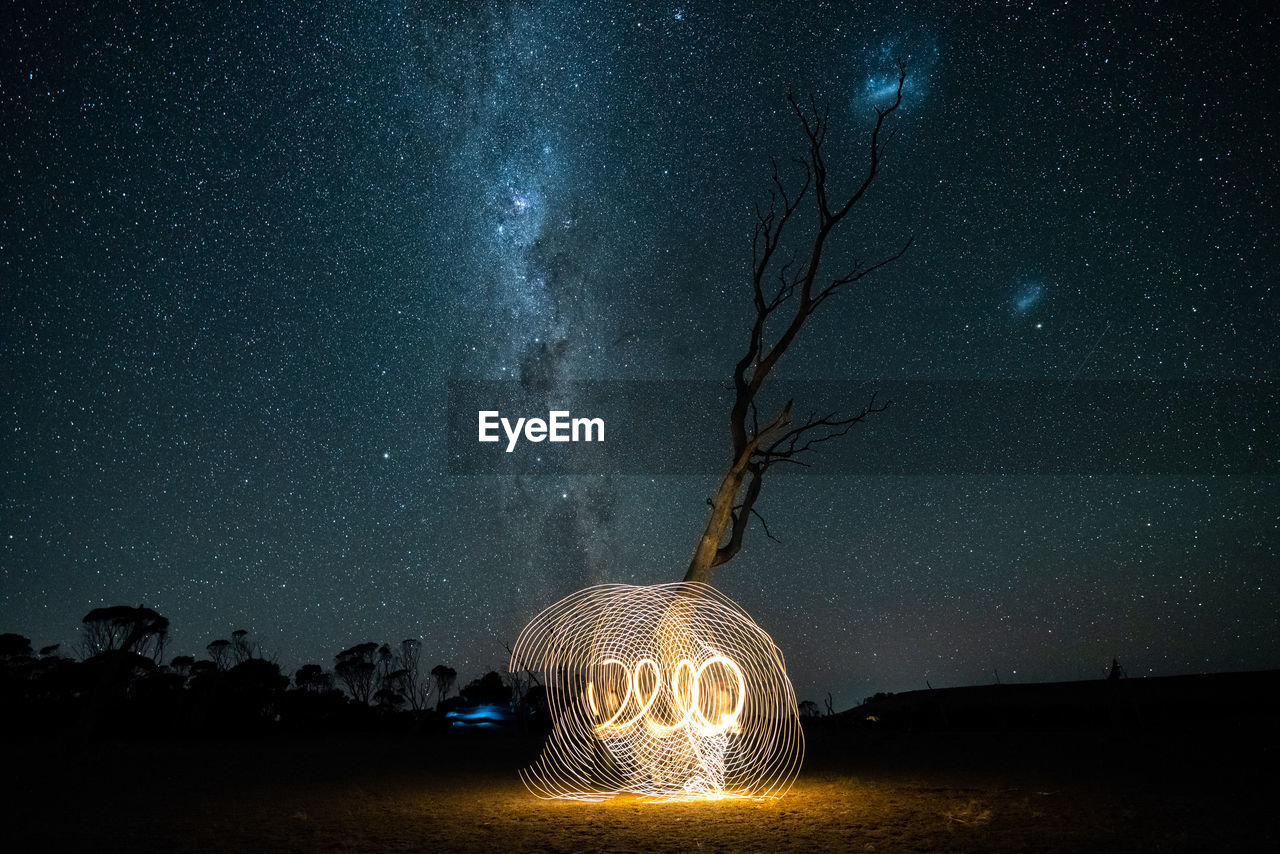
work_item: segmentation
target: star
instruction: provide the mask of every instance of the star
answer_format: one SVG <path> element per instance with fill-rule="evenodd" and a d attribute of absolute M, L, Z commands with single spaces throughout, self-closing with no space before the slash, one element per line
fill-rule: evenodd
<path fill-rule="evenodd" d="M 15 167 L 6 178 L 4 408 L 9 427 L 0 438 L 4 631 L 70 647 L 90 607 L 147 601 L 172 621 L 174 654 L 189 653 L 243 625 L 259 635 L 287 673 L 362 641 L 421 636 L 425 657 L 459 668 L 459 685 L 484 674 L 497 638 L 512 639 L 529 613 L 593 582 L 679 580 L 727 447 L 723 388 L 750 332 L 751 218 L 767 207 L 773 156 L 788 189 L 799 189 L 803 136 L 784 95 L 830 107 L 831 186 L 857 187 L 877 107 L 894 94 L 899 56 L 909 75 L 880 178 L 851 215 L 858 228 L 827 248 L 819 275 L 836 275 L 916 237 L 907 255 L 821 305 L 765 389 L 803 414 L 841 401 L 819 399 L 848 380 L 976 381 L 998 398 L 1001 380 L 1182 382 L 1180 394 L 1227 377 L 1271 378 L 1274 348 L 1264 317 L 1279 262 L 1266 183 L 1273 146 L 1260 122 L 1237 121 L 1221 139 L 1203 117 L 1267 115 L 1275 94 L 1237 83 L 1271 79 L 1266 15 L 1255 10 L 1151 23 L 1122 4 L 1041 14 L 984 3 L 957 17 L 862 4 L 855 27 L 839 4 L 672 5 L 544 3 L 450 15 L 429 4 L 399 4 L 393 15 L 319 0 L 316 13 L 290 22 L 289 43 L 320 49 L 279 52 L 258 30 L 270 16 L 215 11 L 182 19 L 181 44 L 225 44 L 227 51 L 181 51 L 111 3 L 87 26 L 67 4 L 15 5 L 12 46 L 14 122 L 0 123 L 0 143 Z M 956 439 L 907 398 L 819 451 L 809 477 L 766 479 L 758 507 L 779 545 L 751 517 L 741 553 L 716 578 L 782 647 L 801 699 L 832 694 L 839 709 L 875 692 L 984 681 L 995 664 L 1026 679 L 1075 679 L 1132 645 L 1156 672 L 1280 667 L 1271 637 L 1280 591 L 1260 579 L 1279 556 L 1275 455 L 1262 455 L 1265 403 L 1206 408 L 1220 432 L 1127 402 L 1112 411 L 1117 460 L 1104 449 L 1073 470 L 1075 448 L 1063 448 L 1053 478 L 1008 456 L 1021 436 L 992 428 Z M 456 383 L 493 384 L 496 407 L 544 413 L 594 381 L 670 384 L 672 424 L 712 421 L 706 435 L 679 436 L 652 422 L 665 461 L 621 475 L 562 475 L 548 445 L 531 444 L 510 477 L 463 475 L 447 427 Z M 816 214 L 807 196 L 779 253 L 802 252 Z M 896 452 L 921 464 L 906 477 L 865 471 Z M 1133 436 L 1151 445 L 1152 472 L 1131 472 Z M 993 399 L 991 411 L 1023 412 L 1029 400 Z M 1179 437 L 1176 453 L 1158 454 L 1163 435 Z M 978 472 L 947 467 L 968 453 Z"/>

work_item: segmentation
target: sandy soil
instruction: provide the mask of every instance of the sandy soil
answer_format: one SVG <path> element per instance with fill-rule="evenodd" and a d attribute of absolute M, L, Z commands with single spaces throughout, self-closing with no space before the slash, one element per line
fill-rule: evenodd
<path fill-rule="evenodd" d="M 654 852 L 907 851 L 1280 851 L 1280 826 L 1275 813 L 1275 746 L 1233 734 L 1180 738 L 1088 735 L 874 734 L 811 730 L 806 770 L 792 792 L 780 801 L 653 804 L 632 798 L 601 804 L 539 801 L 527 793 L 514 774 L 539 748 L 535 739 L 488 732 L 371 739 L 302 738 L 189 742 L 108 743 L 73 752 L 53 743 L 8 747 L 12 815 L 7 851 L 231 852 L 576 851 Z"/>

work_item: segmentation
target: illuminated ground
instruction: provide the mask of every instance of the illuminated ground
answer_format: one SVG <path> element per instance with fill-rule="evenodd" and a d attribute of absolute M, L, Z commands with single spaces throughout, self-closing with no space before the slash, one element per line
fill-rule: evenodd
<path fill-rule="evenodd" d="M 811 733 L 809 761 L 797 787 L 783 801 L 649 804 L 632 799 L 603 804 L 537 801 L 527 794 L 513 773 L 536 747 L 529 739 L 474 733 L 445 738 L 237 740 L 171 743 L 151 741 L 99 745 L 86 756 L 47 745 L 8 748 L 8 775 L 21 784 L 8 803 L 16 846 L 5 850 L 360 852 L 445 851 L 1124 851 L 1273 850 L 1280 837 L 1275 811 L 1275 740 L 1263 745 L 1237 731 L 1170 736 Z"/>

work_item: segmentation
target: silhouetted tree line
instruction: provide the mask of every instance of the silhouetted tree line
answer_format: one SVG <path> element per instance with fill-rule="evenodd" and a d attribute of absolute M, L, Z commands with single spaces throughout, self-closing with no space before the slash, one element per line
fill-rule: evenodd
<path fill-rule="evenodd" d="M 493 671 L 466 684 L 452 697 L 458 674 L 444 663 L 425 670 L 420 641 L 408 638 L 395 645 L 369 641 L 336 653 L 331 670 L 316 663 L 303 664 L 289 677 L 244 628 L 208 643 L 203 657 L 179 655 L 163 661 L 170 622 L 151 608 L 120 605 L 91 610 L 83 619 L 81 638 L 75 657 L 64 655 L 59 644 L 34 650 L 30 639 L 20 634 L 0 634 L 0 722 L 9 734 L 66 732 L 86 739 L 105 734 L 185 734 L 212 735 L 326 728 L 411 730 L 445 724 L 448 712 L 460 706 L 493 705 L 507 707 L 513 719 L 525 720 L 545 708 L 540 686 L 530 674 L 503 674 Z"/>

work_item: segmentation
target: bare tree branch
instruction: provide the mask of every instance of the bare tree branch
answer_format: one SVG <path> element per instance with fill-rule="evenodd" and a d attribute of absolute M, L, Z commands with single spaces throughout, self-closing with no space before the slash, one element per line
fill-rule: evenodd
<path fill-rule="evenodd" d="M 790 462 L 808 465 L 794 458 L 822 443 L 846 435 L 853 427 L 870 415 L 883 412 L 891 406 L 891 400 L 877 406 L 874 392 L 869 402 L 859 413 L 842 419 L 834 413 L 818 418 L 810 416 L 805 423 L 782 434 L 766 448 L 756 453 L 763 471 L 777 462 Z"/>
<path fill-rule="evenodd" d="M 781 176 L 776 159 L 772 159 L 768 205 L 755 204 L 752 238 L 751 281 L 754 315 L 745 350 L 733 369 L 734 400 L 728 416 L 732 455 L 713 498 L 708 499 L 711 509 L 684 580 L 707 582 L 713 569 L 738 555 L 751 517 L 759 518 L 768 538 L 776 540 L 755 507 L 766 470 L 779 463 L 807 466 L 804 456 L 823 443 L 847 434 L 857 423 L 889 406 L 876 404 L 874 395 L 860 413 L 845 417 L 832 413 L 793 425 L 791 401 L 761 426 L 757 398 L 766 380 L 814 312 L 831 297 L 903 257 L 913 242 L 909 238 L 897 252 L 867 266 L 857 261 L 842 274 L 829 278 L 822 275 L 825 249 L 831 235 L 865 196 L 878 175 L 886 147 L 895 135 L 885 124 L 901 105 L 907 66 L 899 59 L 897 88 L 891 104 L 875 107 L 876 121 L 870 135 L 866 173 L 849 196 L 832 197 L 824 149 L 830 125 L 830 105 L 820 108 L 812 95 L 803 107 L 790 92 L 786 98 L 805 135 L 807 154 L 791 158 L 804 174 L 791 190 Z M 777 252 L 803 203 L 811 197 L 815 217 L 806 252 L 781 264 Z M 783 306 L 792 306 L 789 317 L 772 343 L 767 335 L 770 322 Z"/>
<path fill-rule="evenodd" d="M 751 511 L 760 522 L 767 538 L 778 543 L 782 541 L 772 534 L 764 517 L 756 510 L 753 507 Z"/>

